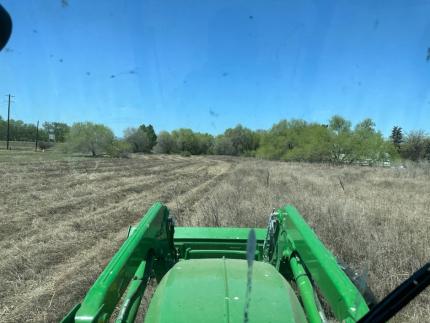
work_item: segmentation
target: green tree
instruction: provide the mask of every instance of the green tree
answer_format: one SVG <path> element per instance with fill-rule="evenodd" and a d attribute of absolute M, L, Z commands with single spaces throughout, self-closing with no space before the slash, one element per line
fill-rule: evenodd
<path fill-rule="evenodd" d="M 149 137 L 148 133 L 140 127 L 138 128 L 128 128 L 124 131 L 124 135 L 125 141 L 129 143 L 131 145 L 133 153 L 134 152 L 151 152 L 153 145 L 152 141 Z"/>
<path fill-rule="evenodd" d="M 107 149 L 106 151 L 109 156 L 116 158 L 125 158 L 129 157 L 129 153 L 132 152 L 132 145 L 124 140 L 122 140 L 114 139 Z"/>
<path fill-rule="evenodd" d="M 273 159 L 278 160 L 283 158 L 290 149 L 293 149 L 294 143 L 293 137 L 290 130 L 290 122 L 286 120 L 282 120 L 276 124 L 274 124 L 270 130 L 264 133 L 260 137 L 260 145 L 257 151 L 257 156 L 262 158 Z"/>
<path fill-rule="evenodd" d="M 70 131 L 70 127 L 65 123 L 57 122 L 44 122 L 43 124 L 43 128 L 49 135 L 49 133 L 53 133 L 55 137 L 55 141 L 58 142 L 64 142 L 69 131 Z"/>
<path fill-rule="evenodd" d="M 223 136 L 225 135 L 220 135 L 215 138 L 213 150 L 214 154 L 219 155 L 233 155 L 237 152 L 236 151 L 230 138 Z"/>
<path fill-rule="evenodd" d="M 284 160 L 300 161 L 319 162 L 330 161 L 330 131 L 322 125 L 315 123 L 311 123 L 295 122 L 297 121 L 291 123 L 290 128 L 290 135 L 289 146 L 290 148 L 283 157 Z"/>
<path fill-rule="evenodd" d="M 176 153 L 185 152 L 189 152 L 189 153 L 194 155 L 199 153 L 199 148 L 198 141 L 195 134 L 194 133 L 191 129 L 182 128 L 177 130 L 172 131 L 172 138 L 174 139 L 175 143 Z"/>
<path fill-rule="evenodd" d="M 195 133 L 196 141 L 197 139 L 198 149 L 198 154 L 203 154 L 201 155 L 209 154 L 213 154 L 214 137 L 211 135 L 207 133 Z"/>
<path fill-rule="evenodd" d="M 334 115 L 329 121 L 329 123 L 328 127 L 338 135 L 342 133 L 349 133 L 351 130 L 351 122 L 338 115 Z"/>
<path fill-rule="evenodd" d="M 426 158 L 427 146 L 429 138 L 428 138 L 423 130 L 418 130 L 416 131 L 412 131 L 407 135 L 403 145 L 401 153 L 403 157 L 409 159 L 413 161 L 417 161 Z"/>
<path fill-rule="evenodd" d="M 146 134 L 148 139 L 149 144 L 147 145 L 150 147 L 149 150 L 150 152 L 155 145 L 156 145 L 157 141 L 157 136 L 152 125 L 150 124 L 147 126 L 146 127 L 143 123 L 142 125 L 140 125 L 138 129 Z"/>
<path fill-rule="evenodd" d="M 392 150 L 384 139 L 382 133 L 381 133 L 375 129 L 375 123 L 370 118 L 366 118 L 361 122 L 357 124 L 354 130 L 352 137 L 352 161 L 358 160 L 369 159 L 373 162 L 374 161 L 379 161 L 387 159 L 387 154 L 392 156 Z"/>
<path fill-rule="evenodd" d="M 401 145 L 403 141 L 403 137 L 402 128 L 397 126 L 394 126 L 392 130 L 392 132 L 390 138 L 391 139 L 393 144 L 397 151 L 398 152 L 400 152 Z"/>
<path fill-rule="evenodd" d="M 376 132 L 375 127 L 376 127 L 375 123 L 372 119 L 368 118 L 365 119 L 356 125 L 355 130 L 355 132 L 357 132 L 365 134 L 372 134 Z"/>
<path fill-rule="evenodd" d="M 157 143 L 155 147 L 154 148 L 154 152 L 158 153 L 169 154 L 173 153 L 177 151 L 176 144 L 174 139 L 170 133 L 166 131 L 161 131 L 158 136 L 157 139 Z"/>
<path fill-rule="evenodd" d="M 97 124 L 89 122 L 81 122 L 79 123 L 74 123 L 66 137 L 66 149 L 71 152 L 90 153 L 94 156 L 107 152 L 110 148 L 114 140 L 114 135 L 111 129 L 101 124 Z"/>
<path fill-rule="evenodd" d="M 428 137 L 425 139 L 424 148 L 424 158 L 428 161 L 430 161 L 430 137 Z"/>
<path fill-rule="evenodd" d="M 35 124 L 27 124 L 21 120 L 17 120 L 11 119 L 10 122 L 10 141 L 36 141 L 36 136 L 37 128 Z M 0 140 L 7 140 L 7 120 L 5 120 L 0 117 Z M 39 131 L 39 140 L 47 140 L 48 138 L 46 131 L 42 127 Z"/>
<path fill-rule="evenodd" d="M 230 139 L 234 149 L 234 155 L 242 155 L 247 152 L 251 151 L 255 151 L 258 147 L 258 143 L 257 138 L 254 134 L 250 129 L 246 128 L 239 124 L 236 127 L 227 129 L 224 134 L 225 137 Z"/>
<path fill-rule="evenodd" d="M 352 141 L 351 126 L 351 122 L 338 115 L 334 115 L 329 121 L 328 129 L 331 131 L 330 146 L 330 160 L 335 163 L 344 162 L 352 162 Z"/>
<path fill-rule="evenodd" d="M 157 143 L 155 147 L 154 146 L 154 151 L 158 153 L 179 153 L 185 155 L 191 155 L 212 154 L 214 150 L 214 139 L 212 135 L 205 133 L 194 132 L 190 129 L 181 128 L 173 131 L 171 133 L 164 131 L 160 132 L 157 139 Z"/>
<path fill-rule="evenodd" d="M 328 161 L 330 158 L 330 130 L 326 127 L 322 125 L 314 123 L 308 123 L 303 120 L 292 120 L 290 121 L 284 120 L 274 125 L 268 132 L 260 134 L 261 137 L 260 146 L 257 151 L 257 156 L 264 158 L 301 161 Z"/>

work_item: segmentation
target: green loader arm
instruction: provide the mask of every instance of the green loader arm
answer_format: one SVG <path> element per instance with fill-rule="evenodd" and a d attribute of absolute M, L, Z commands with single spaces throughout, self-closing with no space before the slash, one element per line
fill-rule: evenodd
<path fill-rule="evenodd" d="M 336 319 L 343 322 L 355 322 L 367 313 L 369 309 L 364 298 L 356 287 L 339 265 L 334 255 L 327 249 L 293 206 L 289 205 L 277 210 L 273 219 L 274 235 L 272 239 L 276 240 L 273 252 L 268 255 L 270 262 L 279 269 L 284 276 L 296 281 L 305 310 L 310 321 L 317 322 L 321 321 L 315 295 L 315 287 L 318 289 L 329 305 Z"/>
<path fill-rule="evenodd" d="M 76 322 L 106 322 L 132 279 L 127 295 L 121 308 L 118 322 L 124 322 L 133 321 L 147 282 L 149 274 L 154 266 L 157 270 L 158 277 L 162 277 L 174 263 L 176 255 L 173 243 L 173 225 L 167 207 L 157 202 L 152 206 L 115 255 L 87 293 L 82 303 L 74 307 L 62 321 L 63 323 Z"/>

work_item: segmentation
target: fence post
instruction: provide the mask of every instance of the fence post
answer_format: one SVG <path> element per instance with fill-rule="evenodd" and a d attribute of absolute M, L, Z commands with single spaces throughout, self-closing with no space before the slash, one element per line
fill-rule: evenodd
<path fill-rule="evenodd" d="M 36 133 L 35 148 L 35 152 L 37 152 L 38 144 L 38 133 L 39 123 L 39 119 L 37 122 Z"/>

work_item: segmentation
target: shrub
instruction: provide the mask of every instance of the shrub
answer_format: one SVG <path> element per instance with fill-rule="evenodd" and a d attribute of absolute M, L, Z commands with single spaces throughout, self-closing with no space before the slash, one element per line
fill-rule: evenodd
<path fill-rule="evenodd" d="M 157 139 L 157 143 L 154 148 L 154 152 L 157 153 L 169 154 L 175 152 L 176 150 L 176 144 L 170 133 L 166 131 L 161 131 L 163 132 L 160 132 Z"/>
<path fill-rule="evenodd" d="M 133 152 L 143 152 L 147 153 L 151 151 L 154 145 L 147 132 L 146 132 L 140 128 L 127 128 L 124 132 L 125 141 L 126 141 L 131 145 Z"/>
<path fill-rule="evenodd" d="M 132 150 L 132 145 L 127 142 L 123 140 L 114 140 L 107 150 L 107 154 L 111 157 L 116 158 L 128 158 L 129 154 Z"/>
<path fill-rule="evenodd" d="M 235 150 L 232 142 L 230 138 L 225 137 L 224 135 L 221 135 L 216 137 L 215 141 L 214 148 L 213 147 L 214 154 L 221 155 L 233 155 L 235 154 Z"/>
<path fill-rule="evenodd" d="M 38 141 L 38 145 L 39 149 L 44 150 L 48 149 L 52 147 L 53 147 L 53 143 L 51 142 L 44 141 L 40 141 L 39 143 Z"/>
<path fill-rule="evenodd" d="M 111 129 L 101 124 L 96 124 L 89 122 L 82 123 L 75 123 L 70 129 L 70 131 L 66 137 L 67 151 L 72 152 L 87 153 L 91 153 L 93 157 L 101 153 L 105 153 L 109 149 L 112 144 L 114 140 L 114 135 Z"/>
<path fill-rule="evenodd" d="M 186 157 L 190 157 L 191 155 L 192 154 L 188 151 L 181 151 L 180 154 L 181 156 Z"/>

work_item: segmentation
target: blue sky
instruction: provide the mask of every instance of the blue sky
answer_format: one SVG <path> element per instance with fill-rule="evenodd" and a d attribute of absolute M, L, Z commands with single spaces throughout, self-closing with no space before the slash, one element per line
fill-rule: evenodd
<path fill-rule="evenodd" d="M 69 5 L 63 8 L 61 0 L 0 0 L 14 18 L 14 30 L 6 51 L 0 52 L 0 94 L 14 94 L 13 117 L 27 122 L 46 121 L 92 121 L 107 124 L 120 136 L 126 127 L 152 123 L 157 130 L 170 130 L 181 127 L 217 134 L 239 123 L 254 129 L 266 129 L 279 120 L 296 118 L 325 123 L 332 114 L 340 114 L 355 123 L 367 117 L 374 119 L 378 128 L 387 136 L 393 125 L 401 125 L 405 130 L 420 129 L 430 132 L 430 62 L 426 59 L 430 41 L 430 0 L 355 1 L 207 0 L 114 0 L 68 0 Z M 0 102 L 0 115 L 6 116 L 7 106 L 5 97 Z"/>

